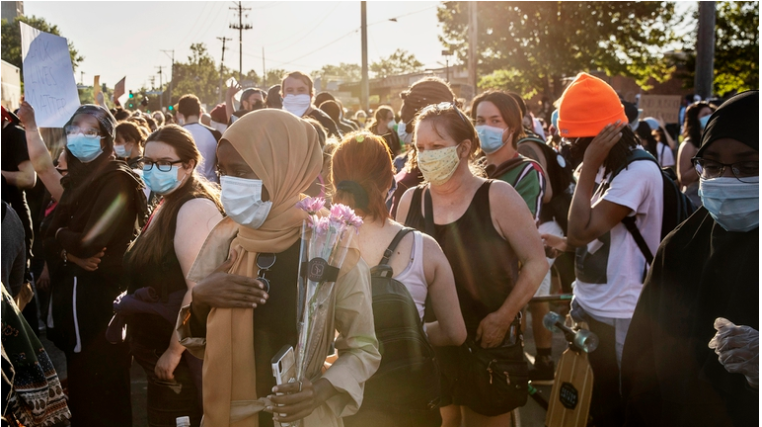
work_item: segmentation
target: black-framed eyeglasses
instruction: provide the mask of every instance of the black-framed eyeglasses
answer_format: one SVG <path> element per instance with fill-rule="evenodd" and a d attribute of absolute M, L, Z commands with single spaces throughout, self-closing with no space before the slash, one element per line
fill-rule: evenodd
<path fill-rule="evenodd" d="M 183 160 L 171 161 L 160 161 L 156 162 L 142 158 L 137 162 L 137 166 L 145 172 L 150 171 L 155 165 L 159 171 L 164 172 L 168 172 L 172 170 L 172 166 L 179 163 L 183 163 Z"/>
<path fill-rule="evenodd" d="M 454 102 L 444 102 L 437 104 L 433 104 L 423 108 L 418 114 L 423 114 L 429 111 L 434 111 L 439 112 L 449 110 L 451 109 L 456 111 L 458 115 L 465 124 L 471 124 L 470 120 L 465 116 L 455 104 Z"/>
<path fill-rule="evenodd" d="M 265 292 L 269 294 L 270 290 L 270 281 L 264 276 L 274 265 L 277 259 L 276 255 L 273 253 L 257 253 L 256 264 L 259 269 L 257 279 L 263 284 L 265 288 Z"/>
<path fill-rule="evenodd" d="M 691 160 L 696 171 L 701 179 L 710 179 L 720 177 L 724 174 L 726 168 L 730 167 L 731 171 L 735 178 L 744 183 L 750 183 L 754 180 L 750 178 L 755 178 L 759 176 L 758 167 L 759 161 L 743 161 L 730 164 L 726 164 L 712 160 L 697 157 L 691 158 Z"/>

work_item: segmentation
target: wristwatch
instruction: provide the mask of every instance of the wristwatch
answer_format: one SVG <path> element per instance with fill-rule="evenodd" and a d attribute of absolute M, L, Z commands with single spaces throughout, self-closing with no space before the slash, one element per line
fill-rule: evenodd
<path fill-rule="evenodd" d="M 60 254 L 61 257 L 65 263 L 68 262 L 67 251 L 64 249 L 63 248 Z"/>

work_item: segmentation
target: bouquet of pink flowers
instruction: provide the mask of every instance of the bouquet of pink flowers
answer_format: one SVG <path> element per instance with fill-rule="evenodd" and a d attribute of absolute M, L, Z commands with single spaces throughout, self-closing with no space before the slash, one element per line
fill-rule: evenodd
<path fill-rule="evenodd" d="M 325 201 L 321 198 L 306 198 L 298 203 L 297 207 L 307 212 L 310 216 L 303 223 L 301 245 L 297 310 L 298 340 L 295 353 L 296 358 L 297 380 L 302 381 L 306 373 L 307 365 L 315 350 L 313 344 L 321 332 L 316 325 L 323 325 L 326 319 L 317 319 L 318 307 L 331 299 L 338 274 L 346 256 L 351 240 L 362 224 L 362 219 L 356 215 L 352 209 L 342 204 L 332 205 L 329 216 L 319 217 L 318 213 L 325 207 Z"/>

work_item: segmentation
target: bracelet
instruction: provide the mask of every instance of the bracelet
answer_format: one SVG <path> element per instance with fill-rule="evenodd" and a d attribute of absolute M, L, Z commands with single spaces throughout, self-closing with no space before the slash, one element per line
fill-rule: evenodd
<path fill-rule="evenodd" d="M 67 251 L 64 249 L 63 248 L 60 255 L 64 262 L 64 263 L 68 262 Z"/>

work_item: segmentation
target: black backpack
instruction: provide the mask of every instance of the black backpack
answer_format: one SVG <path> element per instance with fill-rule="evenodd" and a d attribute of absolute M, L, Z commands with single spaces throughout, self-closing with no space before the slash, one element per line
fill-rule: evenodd
<path fill-rule="evenodd" d="M 392 278 L 393 270 L 388 264 L 390 258 L 399 243 L 406 234 L 415 230 L 406 227 L 399 231 L 385 252 L 379 265 L 371 269 L 372 303 L 376 336 L 382 358 L 379 368 L 373 376 L 366 381 L 362 408 L 390 409 L 397 411 L 427 411 L 437 407 L 440 393 L 439 386 L 439 373 L 434 357 L 434 352 L 426 337 L 414 300 L 404 284 Z"/>
<path fill-rule="evenodd" d="M 612 175 L 609 182 L 619 173 L 633 162 L 645 160 L 653 162 L 660 168 L 663 185 L 663 215 L 660 238 L 662 240 L 673 230 L 695 212 L 696 208 L 687 196 L 681 192 L 676 182 L 677 177 L 671 168 L 661 168 L 655 157 L 645 150 L 635 149 L 627 156 L 625 165 L 617 169 Z M 622 222 L 633 237 L 636 243 L 646 259 L 647 265 L 651 265 L 654 257 L 635 223 L 635 216 L 629 216 L 624 218 Z M 607 185 L 603 188 L 604 192 Z"/>

